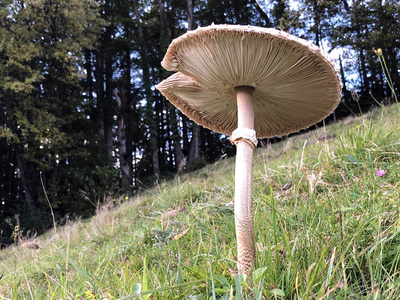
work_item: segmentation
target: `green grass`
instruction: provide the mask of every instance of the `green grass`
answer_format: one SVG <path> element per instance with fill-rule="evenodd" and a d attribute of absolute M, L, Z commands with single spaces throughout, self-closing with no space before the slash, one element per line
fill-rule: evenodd
<path fill-rule="evenodd" d="M 393 106 L 377 110 L 360 118 L 351 118 L 306 134 L 291 137 L 280 143 L 255 151 L 253 188 L 255 233 L 257 245 L 257 267 L 249 278 L 231 275 L 231 269 L 236 267 L 236 244 L 234 230 L 234 214 L 231 206 L 227 205 L 234 197 L 234 159 L 223 159 L 194 173 L 181 176 L 170 182 L 164 182 L 128 201 L 110 199 L 110 204 L 99 208 L 97 215 L 90 220 L 76 220 L 34 240 L 41 248 L 37 250 L 15 247 L 0 251 L 0 299 L 400 299 L 400 159 L 399 110 Z M 377 170 L 385 170 L 386 174 L 378 178 Z"/>

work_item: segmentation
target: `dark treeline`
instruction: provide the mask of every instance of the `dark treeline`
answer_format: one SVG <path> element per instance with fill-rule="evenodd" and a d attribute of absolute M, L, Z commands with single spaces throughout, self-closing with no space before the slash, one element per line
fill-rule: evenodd
<path fill-rule="evenodd" d="M 291 6 L 287 0 L 267 1 L 241 0 L 103 0 L 98 2 L 93 0 L 42 0 L 20 1 L 1 0 L 0 8 L 0 243 L 10 243 L 15 225 L 40 232 L 52 226 L 48 199 L 51 204 L 57 221 L 61 222 L 69 215 L 89 216 L 103 199 L 132 193 L 141 188 L 151 185 L 155 180 L 197 168 L 221 158 L 224 154 L 233 155 L 234 151 L 227 138 L 198 126 L 184 116 L 159 94 L 154 86 L 170 74 L 159 65 L 171 40 L 192 29 L 212 24 L 246 24 L 280 29 L 304 38 L 328 51 L 340 49 L 340 56 L 335 62 L 340 72 L 343 85 L 343 100 L 329 121 L 349 115 L 366 111 L 378 101 L 388 105 L 394 100 L 377 57 L 373 50 L 381 47 L 395 87 L 399 88 L 400 6 L 397 1 L 356 1 L 336 0 L 330 1 L 302 0 Z"/>

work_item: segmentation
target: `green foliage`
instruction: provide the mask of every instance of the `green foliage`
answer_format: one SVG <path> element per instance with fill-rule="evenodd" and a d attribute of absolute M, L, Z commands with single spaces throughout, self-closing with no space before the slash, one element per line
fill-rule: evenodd
<path fill-rule="evenodd" d="M 187 167 L 189 168 L 187 168 L 189 172 L 192 171 L 193 171 L 203 168 L 207 163 L 203 160 L 205 159 L 197 158 Z"/>
<path fill-rule="evenodd" d="M 254 224 L 257 247 L 257 264 L 251 276 L 235 276 L 236 245 L 232 207 L 226 204 L 233 198 L 233 159 L 226 159 L 193 173 L 183 175 L 170 182 L 164 182 L 128 201 L 117 199 L 98 209 L 97 215 L 87 222 L 77 220 L 58 230 L 57 235 L 51 232 L 34 240 L 42 248 L 33 250 L 20 247 L 0 251 L 1 296 L 18 299 L 32 298 L 119 299 L 188 299 L 295 299 L 322 298 L 339 299 L 366 298 L 397 299 L 400 295 L 398 274 L 400 259 L 398 210 L 400 166 L 398 160 L 400 134 L 398 130 L 399 111 L 391 107 L 376 110 L 360 118 L 351 117 L 337 124 L 309 133 L 292 137 L 280 143 L 256 151 L 254 159 Z"/>
<path fill-rule="evenodd" d="M 344 100 L 335 111 L 338 118 L 344 115 L 364 112 L 369 110 L 371 106 L 375 105 L 374 96 L 380 103 L 387 104 L 395 102 L 393 94 L 385 85 L 384 79 L 387 73 L 392 78 L 397 94 L 400 84 L 400 77 L 397 65 L 399 54 L 400 45 L 398 37 L 400 33 L 397 25 L 400 11 L 397 1 L 339 1 L 335 0 L 327 1 L 301 0 L 291 7 L 285 7 L 280 22 L 282 29 L 312 41 L 326 51 L 340 54 L 338 68 L 340 68 Z M 387 61 L 386 71 L 382 71 L 379 62 L 372 51 L 382 48 Z"/>
<path fill-rule="evenodd" d="M 193 126 L 153 88 L 169 74 L 159 65 L 171 40 L 187 31 L 188 1 L 77 1 L 4 1 L 0 5 L 0 243 L 10 244 L 15 226 L 19 224 L 23 236 L 33 236 L 52 226 L 52 218 L 40 180 L 40 175 L 58 224 L 67 223 L 76 216 L 89 217 L 107 197 L 117 198 L 123 191 L 140 191 L 152 185 L 151 196 L 138 193 L 145 203 L 134 212 L 122 212 L 116 217 L 105 217 L 92 227 L 79 221 L 74 229 L 84 232 L 73 242 L 56 244 L 75 265 L 89 274 L 98 292 L 87 286 L 85 276 L 54 248 L 46 248 L 54 258 L 38 256 L 45 265 L 26 267 L 26 275 L 22 276 L 14 265 L 3 270 L 16 270 L 12 290 L 23 290 L 26 298 L 90 298 L 111 295 L 122 298 L 142 292 L 163 297 L 232 299 L 242 293 L 242 298 L 272 298 L 318 297 L 348 296 L 340 284 L 356 287 L 348 293 L 361 297 L 374 292 L 371 286 L 397 284 L 395 275 L 375 284 L 372 279 L 383 275 L 375 263 L 380 259 L 384 268 L 397 269 L 397 251 L 394 219 L 396 207 L 398 134 L 389 128 L 398 125 L 376 112 L 371 120 L 360 121 L 357 128 L 336 129 L 329 133 L 289 139 L 259 151 L 255 164 L 255 196 L 261 254 L 256 280 L 248 279 L 247 286 L 241 287 L 242 279 L 231 275 L 229 268 L 234 267 L 235 249 L 232 208 L 224 205 L 233 197 L 233 168 L 230 158 L 236 150 L 225 136 L 200 129 L 199 157 L 182 169 L 178 161 L 189 154 Z M 270 26 L 294 33 L 328 49 L 343 48 L 344 74 L 356 74 L 356 80 L 343 76 L 344 100 L 336 112 L 338 120 L 351 111 L 362 113 L 370 109 L 371 104 L 393 102 L 400 85 L 398 70 L 399 42 L 399 7 L 396 1 L 297 1 L 295 7 L 285 0 L 265 1 L 263 14 L 252 1 L 225 0 L 221 1 L 194 1 L 194 27 L 208 25 L 212 22 Z M 121 117 L 125 117 L 126 159 L 133 173 L 122 187 L 120 140 L 115 130 Z M 113 91 L 126 96 L 126 105 L 119 111 Z M 375 177 L 375 171 L 386 170 L 384 177 Z M 380 49 L 385 57 L 374 55 L 373 49 Z M 174 211 L 175 217 L 161 217 L 168 211 Z M 179 169 L 182 176 L 170 183 Z M 373 246 L 380 235 L 381 244 Z"/>
<path fill-rule="evenodd" d="M 74 205 L 76 209 L 71 210 L 68 202 L 75 198 L 76 203 L 82 203 L 82 191 L 95 202 L 102 198 L 106 190 L 113 186 L 104 183 L 110 180 L 109 172 L 104 165 L 105 160 L 99 147 L 94 147 L 96 141 L 93 137 L 96 131 L 95 125 L 86 116 L 84 109 L 85 98 L 82 93 L 83 63 L 83 50 L 94 48 L 104 22 L 97 11 L 99 6 L 97 1 L 58 1 L 4 2 L 0 7 L 0 73 L 1 115 L 0 138 L 6 140 L 7 146 L 15 149 L 16 164 L 15 168 L 20 174 L 21 182 L 25 195 L 21 191 L 17 198 L 27 197 L 26 204 L 15 207 L 15 213 L 21 212 L 26 205 L 33 218 L 34 210 L 49 206 L 44 199 L 38 173 L 43 173 L 45 187 L 59 215 L 76 212 L 82 213 L 92 206 L 86 200 L 83 205 Z M 38 229 L 45 227 L 46 221 L 41 227 L 31 227 Z M 65 193 L 70 195 L 64 200 Z M 97 188 L 104 185 L 104 189 Z"/>

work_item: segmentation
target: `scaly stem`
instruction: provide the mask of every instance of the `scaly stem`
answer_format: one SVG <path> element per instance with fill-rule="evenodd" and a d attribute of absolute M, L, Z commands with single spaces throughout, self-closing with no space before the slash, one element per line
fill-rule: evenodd
<path fill-rule="evenodd" d="M 243 139 L 238 141 L 236 145 L 237 149 L 236 157 L 235 176 L 235 200 L 234 204 L 236 236 L 237 236 L 239 273 L 247 274 L 254 263 L 256 255 L 255 250 L 255 241 L 252 220 L 252 172 L 253 146 L 247 141 Z M 238 109 L 238 129 L 245 128 L 254 130 L 253 87 L 242 86 L 236 88 L 237 103 Z"/>

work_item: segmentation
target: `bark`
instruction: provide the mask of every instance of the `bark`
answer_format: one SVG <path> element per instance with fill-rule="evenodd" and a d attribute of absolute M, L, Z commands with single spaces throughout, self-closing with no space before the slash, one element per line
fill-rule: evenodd
<path fill-rule="evenodd" d="M 192 136 L 189 149 L 188 157 L 187 162 L 188 160 L 188 164 L 192 163 L 195 159 L 199 157 L 199 145 L 200 141 L 199 137 L 200 133 L 200 129 L 198 125 L 197 124 L 193 124 L 192 132 Z"/>
<path fill-rule="evenodd" d="M 347 89 L 347 81 L 344 72 L 341 56 L 339 56 L 340 75 L 342 84 L 343 85 L 342 90 L 342 95 L 343 99 L 348 100 L 350 100 L 351 96 L 349 91 Z M 333 113 L 333 121 L 336 122 L 337 120 L 336 114 L 336 110 L 334 110 Z"/>
<path fill-rule="evenodd" d="M 175 163 L 176 169 L 178 172 L 182 170 L 184 166 L 185 162 L 184 163 L 185 159 L 182 151 L 181 142 L 180 144 L 181 139 L 180 139 L 177 121 L 176 115 L 176 111 L 175 107 L 172 106 L 170 110 L 171 117 L 170 120 L 173 128 L 171 128 L 171 132 L 173 133 L 173 139 L 172 137 L 173 143 L 173 147 L 175 159 Z"/>
<path fill-rule="evenodd" d="M 106 91 L 106 95 L 103 106 L 104 110 L 103 117 L 104 127 L 104 131 L 107 148 L 107 152 L 110 158 L 112 157 L 113 147 L 113 135 L 112 131 L 113 121 L 112 96 L 113 96 L 112 77 L 113 75 L 112 60 L 111 55 L 105 58 L 106 79 L 105 77 Z"/>
<path fill-rule="evenodd" d="M 176 115 L 176 111 L 175 107 L 167 103 L 166 108 L 167 113 L 166 118 L 167 124 L 168 130 L 167 130 L 170 161 L 172 162 L 171 169 L 176 169 L 174 170 L 179 171 L 183 159 L 183 155 L 181 149 L 180 143 L 180 139 L 178 127 Z"/>
<path fill-rule="evenodd" d="M 126 130 L 126 125 L 125 121 L 127 116 L 127 106 L 130 104 L 126 97 L 124 88 L 122 89 L 119 95 L 114 89 L 114 95 L 117 101 L 118 108 L 117 131 L 118 139 L 119 159 L 121 174 L 121 188 L 124 192 L 128 190 L 132 184 L 132 165 L 131 158 L 129 154 L 126 135 L 125 128 Z"/>
<path fill-rule="evenodd" d="M 189 148 L 188 158 L 187 160 L 188 164 L 192 163 L 195 159 L 199 157 L 199 141 L 200 129 L 198 125 L 197 124 L 193 124 L 192 131 L 192 137 Z M 188 30 L 192 30 L 194 29 L 193 18 L 193 4 L 192 0 L 187 0 L 188 12 Z M 189 10 L 190 7 L 190 12 Z"/>
<path fill-rule="evenodd" d="M 104 51 L 102 57 L 105 69 L 105 88 L 105 96 L 103 99 L 103 106 L 102 104 L 103 112 L 104 136 L 106 142 L 107 152 L 111 160 L 113 149 L 113 135 L 112 131 L 113 123 L 113 115 L 114 113 L 112 108 L 113 98 L 113 91 L 114 89 L 112 85 L 113 77 L 113 54 Z M 112 34 L 116 31 L 113 23 L 107 27 L 102 41 L 104 46 L 110 45 L 112 42 Z M 111 6 L 111 1 L 106 1 L 105 10 L 106 17 L 113 14 Z M 104 84 L 101 88 L 104 94 Z"/>
<path fill-rule="evenodd" d="M 365 67 L 367 65 L 363 49 L 360 49 L 359 52 L 359 75 L 362 81 L 362 94 L 364 97 L 368 97 L 369 89 L 370 86 L 369 81 Z"/>
<path fill-rule="evenodd" d="M 187 5 L 188 21 L 188 30 L 193 30 L 194 26 L 193 11 L 193 1 L 191 0 L 187 0 Z"/>
<path fill-rule="evenodd" d="M 92 54 L 90 50 L 86 50 L 85 53 L 85 68 L 87 71 L 86 79 L 86 83 L 88 90 L 88 98 L 89 102 L 91 105 L 92 108 L 93 106 L 93 69 L 91 61 Z M 92 116 L 91 117 L 95 116 L 94 115 L 94 112 L 91 112 Z"/>
<path fill-rule="evenodd" d="M 387 49 L 388 57 L 388 68 L 389 74 L 393 84 L 394 89 L 398 88 L 397 89 L 397 93 L 399 91 L 400 87 L 400 77 L 399 68 L 397 67 L 399 62 L 398 61 L 396 54 L 393 47 L 391 47 Z M 390 89 L 390 97 L 394 99 L 394 95 L 391 95 L 392 91 Z"/>
<path fill-rule="evenodd" d="M 103 118 L 104 112 L 104 87 L 103 66 L 103 62 L 102 53 L 99 51 L 95 51 L 95 69 L 94 73 L 95 79 L 95 87 L 97 102 L 97 108 L 95 112 L 95 118 L 92 119 L 96 121 L 97 121 L 98 126 L 100 135 L 104 137 L 105 137 L 104 124 L 104 116 Z"/>
<path fill-rule="evenodd" d="M 180 114 L 182 122 L 182 127 L 183 149 L 182 147 L 184 155 L 186 156 L 188 155 L 189 147 L 188 127 L 188 124 L 189 120 L 187 116 L 181 113 Z"/>
<path fill-rule="evenodd" d="M 321 6 L 319 3 L 319 1 L 314 0 L 313 3 L 313 8 L 314 30 L 313 29 L 315 36 L 315 45 L 319 47 L 320 45 L 320 37 L 321 31 L 320 33 L 321 14 L 322 14 L 321 10 Z"/>
<path fill-rule="evenodd" d="M 347 89 L 347 83 L 346 78 L 344 72 L 341 56 L 339 56 L 340 73 L 342 85 L 343 85 L 342 89 L 345 94 L 347 94 L 348 90 Z"/>
<path fill-rule="evenodd" d="M 133 183 L 133 165 L 132 163 L 133 159 L 132 154 L 134 149 L 133 144 L 133 120 L 139 123 L 140 119 L 136 113 L 133 111 L 132 107 L 136 107 L 136 100 L 132 96 L 131 92 L 132 88 L 131 80 L 132 81 L 131 75 L 132 63 L 131 56 L 131 50 L 128 44 L 125 47 L 125 58 L 124 56 L 125 63 L 124 88 L 121 88 L 121 97 L 123 101 L 125 98 L 125 107 L 124 111 L 125 127 L 126 153 L 126 160 L 128 165 L 129 171 L 128 175 L 129 185 L 130 187 Z M 130 41 L 134 38 L 131 36 L 132 28 L 131 22 L 124 23 L 125 31 L 125 39 Z M 129 17 L 129 13 L 127 10 L 126 14 L 126 18 L 130 19 Z M 135 118 L 133 118 L 134 114 L 135 113 Z"/>
<path fill-rule="evenodd" d="M 146 47 L 144 42 L 143 29 L 141 23 L 141 19 L 139 9 L 139 5 L 138 0 L 134 0 L 134 6 L 135 16 L 137 24 L 137 31 L 138 33 L 141 62 L 141 66 L 143 71 L 143 84 L 147 102 L 146 107 L 146 114 L 147 122 L 149 126 L 150 135 L 149 146 L 149 150 L 151 154 L 152 158 L 153 172 L 156 177 L 160 177 L 161 171 L 160 173 L 159 159 L 157 137 L 157 126 L 154 119 L 154 113 L 152 105 L 153 101 L 150 79 L 149 69 L 147 60 Z"/>
<path fill-rule="evenodd" d="M 31 163 L 30 163 L 23 158 L 23 150 L 21 145 L 17 144 L 15 147 L 15 152 L 19 173 L 21 181 L 25 194 L 25 199 L 28 210 L 32 213 L 37 209 L 40 195 L 40 183 L 38 179 L 39 177 L 39 172 L 35 172 L 35 171 Z"/>

